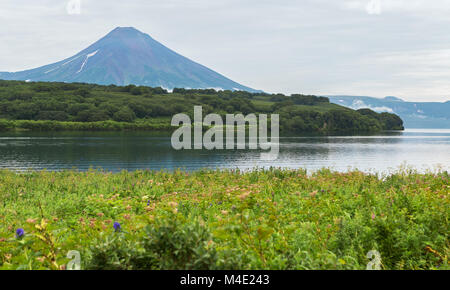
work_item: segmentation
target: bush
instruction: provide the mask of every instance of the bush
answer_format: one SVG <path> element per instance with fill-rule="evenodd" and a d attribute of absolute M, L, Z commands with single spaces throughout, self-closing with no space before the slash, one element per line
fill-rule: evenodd
<path fill-rule="evenodd" d="M 127 270 L 150 269 L 153 267 L 154 258 L 143 250 L 139 242 L 134 240 L 128 235 L 124 233 L 114 233 L 107 235 L 101 235 L 99 239 L 94 240 L 93 244 L 90 248 L 86 256 L 90 258 L 85 265 L 85 269 L 90 270 Z"/>
<path fill-rule="evenodd" d="M 118 122 L 132 122 L 136 119 L 136 115 L 135 114 L 130 108 L 126 107 L 124 108 L 123 108 L 114 114 L 113 119 Z"/>
<path fill-rule="evenodd" d="M 196 222 L 184 224 L 178 224 L 174 218 L 159 223 L 156 227 L 148 226 L 146 230 L 146 235 L 144 241 L 144 247 L 147 252 L 153 253 L 156 260 L 158 269 L 174 269 L 199 270 L 214 269 L 218 258 L 215 248 L 208 246 L 208 242 L 212 242 L 212 237 L 208 229 Z"/>
<path fill-rule="evenodd" d="M 145 228 L 143 236 L 136 239 L 126 233 L 114 233 L 94 242 L 90 249 L 90 254 L 91 258 L 85 268 L 90 269 L 115 270 L 132 269 L 136 270 L 157 269 L 165 269 L 173 270 L 177 269 L 194 270 L 198 270 L 215 269 L 218 261 L 218 257 L 214 248 L 208 246 L 208 242 L 212 241 L 212 237 L 208 230 L 197 222 L 184 224 L 179 222 L 174 218 L 160 222 L 156 225 L 150 225 Z"/>
<path fill-rule="evenodd" d="M 11 121 L 5 120 L 0 120 L 0 131 L 7 131 L 12 129 L 13 127 L 13 125 Z"/>

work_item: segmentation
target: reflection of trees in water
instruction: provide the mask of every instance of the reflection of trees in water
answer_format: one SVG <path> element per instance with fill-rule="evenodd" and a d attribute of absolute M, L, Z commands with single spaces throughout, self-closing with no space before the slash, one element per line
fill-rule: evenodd
<path fill-rule="evenodd" d="M 123 169 L 170 169 L 181 168 L 186 169 L 213 168 L 240 168 L 267 167 L 271 166 L 296 168 L 300 167 L 317 168 L 337 165 L 343 168 L 354 163 L 358 163 L 371 168 L 390 166 L 406 161 L 413 165 L 421 166 L 425 163 L 430 164 L 445 162 L 450 142 L 450 133 L 446 133 L 439 139 L 426 139 L 427 134 L 390 132 L 383 136 L 360 136 L 298 137 L 280 138 L 280 149 L 279 160 L 272 162 L 260 161 L 260 151 L 246 150 L 187 150 L 177 151 L 172 149 L 169 134 L 142 132 L 130 132 L 126 133 L 116 132 L 70 132 L 48 133 L 26 132 L 2 134 L 0 138 L 0 168 L 28 168 L 43 169 L 76 168 L 85 170 L 91 167 L 115 171 Z"/>

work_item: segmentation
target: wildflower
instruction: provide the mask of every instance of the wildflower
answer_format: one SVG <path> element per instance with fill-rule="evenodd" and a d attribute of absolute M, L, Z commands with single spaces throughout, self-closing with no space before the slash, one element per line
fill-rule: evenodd
<path fill-rule="evenodd" d="M 373 212 L 371 217 L 373 221 L 374 219 L 375 221 L 376 216 Z"/>
<path fill-rule="evenodd" d="M 20 228 L 16 230 L 16 237 L 19 239 L 23 237 L 25 233 L 23 229 L 21 228 Z"/>
<path fill-rule="evenodd" d="M 148 207 L 150 204 L 150 200 L 148 200 L 147 205 Z"/>
<path fill-rule="evenodd" d="M 114 222 L 113 226 L 115 230 L 115 232 L 120 232 L 121 231 L 121 227 L 120 223 L 116 222 Z"/>
<path fill-rule="evenodd" d="M 242 194 L 238 197 L 242 200 L 245 200 L 250 194 L 250 192 L 246 192 Z"/>

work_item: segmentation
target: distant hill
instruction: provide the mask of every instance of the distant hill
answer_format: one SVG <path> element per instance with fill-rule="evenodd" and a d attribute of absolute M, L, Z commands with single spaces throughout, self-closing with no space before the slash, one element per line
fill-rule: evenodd
<path fill-rule="evenodd" d="M 396 114 L 400 116 L 404 122 L 406 128 L 450 128 L 450 100 L 444 103 L 434 102 L 407 102 L 395 97 L 387 97 L 382 99 L 364 96 L 327 96 L 330 100 L 330 102 L 354 109 L 368 108 L 378 112 L 387 112 Z"/>
<path fill-rule="evenodd" d="M 73 56 L 58 62 L 29 70 L 11 73 L 6 72 L 0 73 L 0 79 L 9 80 L 92 83 L 104 85 L 127 85 L 131 84 L 154 87 L 162 87 L 166 89 L 181 88 L 191 88 L 198 89 L 213 88 L 217 90 L 240 90 L 252 92 L 258 91 L 235 82 L 204 66 L 190 60 L 164 46 L 149 36 L 131 27 L 118 27 L 92 45 Z"/>
<path fill-rule="evenodd" d="M 170 93 L 165 89 L 131 85 L 125 86 L 105 86 L 94 84 L 72 83 L 9 81 L 0 80 L 0 130 L 33 130 L 44 131 L 67 130 L 172 130 L 171 119 L 175 114 L 182 113 L 192 115 L 194 106 L 202 104 L 205 114 L 214 112 L 224 117 L 228 114 L 280 114 L 280 132 L 284 134 L 362 134 L 378 132 L 385 130 L 403 130 L 403 122 L 398 116 L 388 113 L 379 113 L 366 109 L 356 111 L 345 107 L 330 103 L 328 98 L 297 94 L 289 96 L 278 94 L 252 93 L 244 91 L 216 91 L 212 89 L 190 89 L 176 88 Z"/>

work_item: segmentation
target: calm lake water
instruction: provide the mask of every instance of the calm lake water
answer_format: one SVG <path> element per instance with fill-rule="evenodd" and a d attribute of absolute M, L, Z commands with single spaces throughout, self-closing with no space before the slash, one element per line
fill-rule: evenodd
<path fill-rule="evenodd" d="M 368 172 L 390 172 L 405 164 L 412 166 L 420 171 L 433 170 L 439 167 L 445 170 L 450 169 L 450 130 L 410 130 L 403 132 L 390 132 L 369 136 L 290 137 L 280 138 L 280 149 L 279 158 L 275 161 L 261 161 L 259 151 L 225 150 L 221 151 L 189 150 L 176 151 L 171 148 L 170 135 L 145 132 L 74 132 L 44 133 L 28 132 L 0 134 L 0 168 L 20 171 L 29 170 L 55 170 L 70 169 L 87 170 L 91 168 L 100 168 L 111 171 L 146 169 L 162 169 L 173 170 L 179 168 L 186 170 L 196 170 L 204 168 L 238 168 L 244 170 L 255 168 L 267 168 L 271 166 L 286 168 L 304 168 L 312 170 L 328 167 L 341 172 L 356 168 Z"/>

